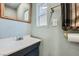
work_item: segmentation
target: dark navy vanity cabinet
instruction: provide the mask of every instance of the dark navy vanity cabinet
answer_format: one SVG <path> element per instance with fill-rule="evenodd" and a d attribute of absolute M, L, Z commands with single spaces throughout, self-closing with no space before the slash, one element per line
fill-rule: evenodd
<path fill-rule="evenodd" d="M 21 50 L 11 54 L 8 56 L 39 56 L 39 48 L 40 42 L 39 42 L 37 43 L 36 43 L 32 45 Z"/>

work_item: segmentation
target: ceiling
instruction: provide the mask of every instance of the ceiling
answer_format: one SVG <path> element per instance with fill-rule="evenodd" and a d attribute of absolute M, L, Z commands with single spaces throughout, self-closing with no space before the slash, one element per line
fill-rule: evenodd
<path fill-rule="evenodd" d="M 5 5 L 9 7 L 14 9 L 18 8 L 18 7 L 20 3 L 5 3 Z"/>

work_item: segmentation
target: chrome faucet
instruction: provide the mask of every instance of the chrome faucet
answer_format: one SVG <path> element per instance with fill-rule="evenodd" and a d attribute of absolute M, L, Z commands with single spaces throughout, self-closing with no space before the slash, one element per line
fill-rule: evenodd
<path fill-rule="evenodd" d="M 15 40 L 23 40 L 23 37 L 19 37 Z"/>

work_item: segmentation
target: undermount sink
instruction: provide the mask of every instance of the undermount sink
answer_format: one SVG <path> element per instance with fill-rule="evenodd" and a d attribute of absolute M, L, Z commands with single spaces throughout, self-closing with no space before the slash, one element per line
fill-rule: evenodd
<path fill-rule="evenodd" d="M 23 40 L 16 41 L 16 37 L 12 38 L 0 39 L 0 55 L 8 55 L 15 52 L 24 48 L 32 45 L 40 41 L 39 39 L 30 37 L 31 36 L 25 36 L 24 35 Z"/>

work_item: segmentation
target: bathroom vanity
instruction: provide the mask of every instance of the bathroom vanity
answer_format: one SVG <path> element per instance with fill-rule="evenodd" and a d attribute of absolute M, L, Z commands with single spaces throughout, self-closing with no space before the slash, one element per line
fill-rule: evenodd
<path fill-rule="evenodd" d="M 16 40 L 17 38 L 16 37 L 12 38 L 0 39 L 0 55 L 3 56 L 39 56 L 39 51 L 40 39 L 31 37 L 29 36 L 24 36 L 22 40 Z"/>
<path fill-rule="evenodd" d="M 32 45 L 22 49 L 9 55 L 10 56 L 39 56 L 39 46 L 40 42 L 39 42 L 37 43 L 36 43 Z"/>

